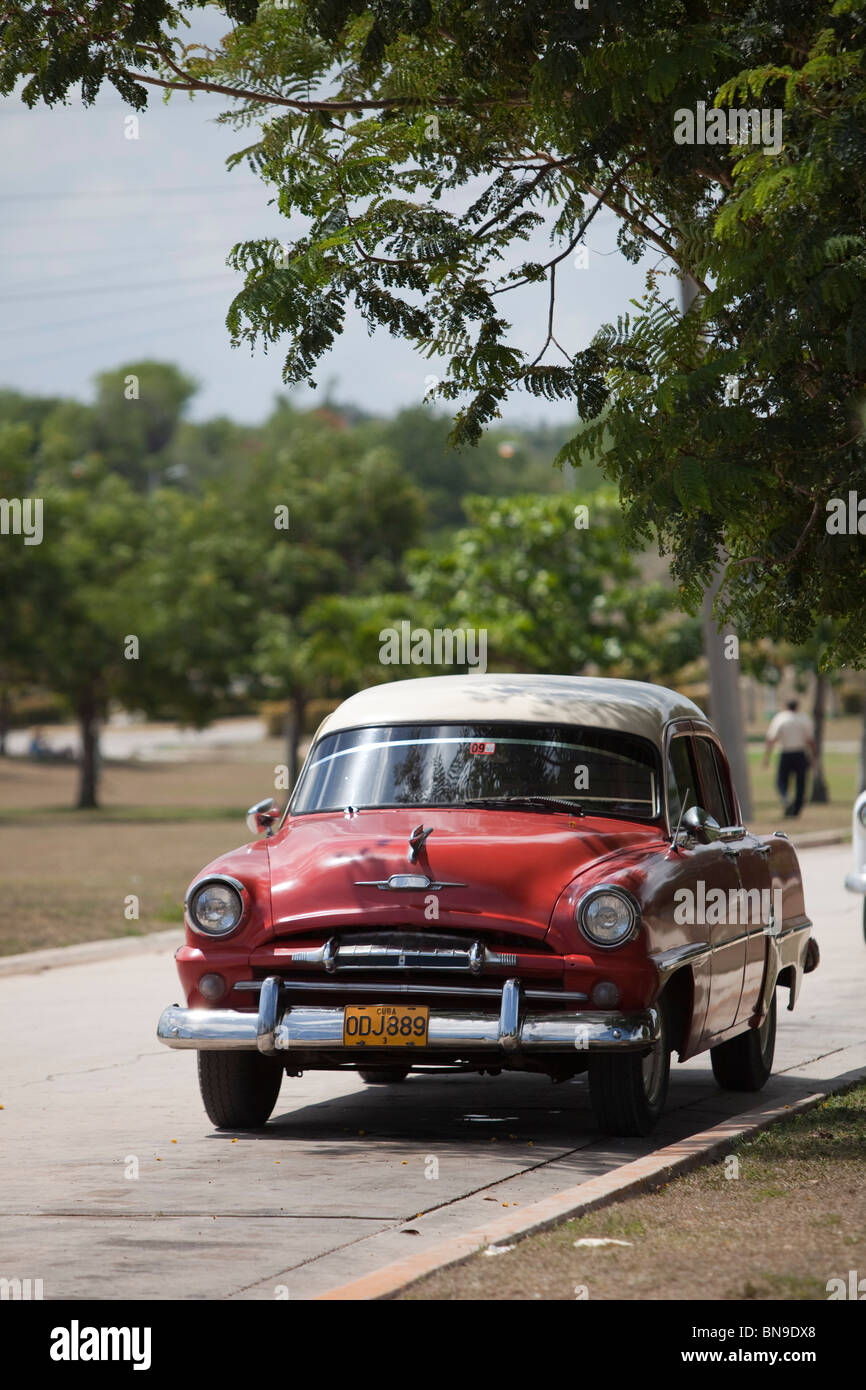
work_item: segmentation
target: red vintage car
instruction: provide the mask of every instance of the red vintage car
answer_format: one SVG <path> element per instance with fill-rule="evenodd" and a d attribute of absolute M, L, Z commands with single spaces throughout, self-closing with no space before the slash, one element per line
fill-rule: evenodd
<path fill-rule="evenodd" d="M 561 1082 L 585 1071 L 598 1128 L 617 1135 L 646 1135 L 664 1108 L 672 1050 L 682 1061 L 707 1050 L 721 1087 L 757 1091 L 771 1074 L 779 985 L 793 1008 L 803 975 L 817 964 L 797 859 L 784 833 L 759 838 L 744 828 L 723 747 L 700 708 L 672 690 L 638 682 L 560 676 L 475 674 L 398 682 L 367 689 L 346 700 L 319 728 L 285 813 L 268 800 L 251 809 L 247 824 L 265 837 L 216 859 L 194 879 L 185 902 L 186 943 L 176 954 L 187 1005 L 164 1010 L 157 1034 L 169 1047 L 197 1049 L 204 1107 L 216 1127 L 238 1129 L 262 1126 L 276 1105 L 283 1072 L 354 1067 L 368 1084 L 398 1084 L 417 1066 L 480 1072 L 535 1071 Z"/>

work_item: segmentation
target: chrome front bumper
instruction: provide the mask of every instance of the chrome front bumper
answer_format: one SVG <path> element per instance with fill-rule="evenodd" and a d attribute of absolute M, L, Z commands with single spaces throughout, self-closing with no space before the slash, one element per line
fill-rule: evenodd
<path fill-rule="evenodd" d="M 659 1019 L 655 1010 L 626 1014 L 615 1012 L 546 1013 L 526 1011 L 522 1005 L 520 981 L 509 979 L 503 984 L 498 1014 L 430 1006 L 427 1046 L 415 1049 L 343 1047 L 343 1008 L 290 1003 L 291 988 L 275 976 L 264 981 L 260 993 L 258 1014 L 230 1009 L 193 1009 L 170 1006 L 160 1015 L 157 1038 L 171 1048 L 206 1050 L 257 1050 L 271 1057 L 294 1052 L 339 1051 L 347 1061 L 359 1061 L 365 1056 L 398 1053 L 405 1062 L 413 1051 L 429 1059 L 430 1052 L 513 1053 L 640 1050 L 649 1047 L 659 1037 Z"/>

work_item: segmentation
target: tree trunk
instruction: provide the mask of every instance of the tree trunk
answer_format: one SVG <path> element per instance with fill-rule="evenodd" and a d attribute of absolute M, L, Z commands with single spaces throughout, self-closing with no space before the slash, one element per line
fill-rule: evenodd
<path fill-rule="evenodd" d="M 707 663 L 710 694 L 710 710 L 713 722 L 725 748 L 744 824 L 752 817 L 752 801 L 740 688 L 739 643 L 735 645 L 736 656 L 730 655 L 726 638 L 737 637 L 729 623 L 719 630 L 712 613 L 713 604 L 721 584 L 723 571 L 720 560 L 713 579 L 705 592 L 702 611 L 704 650 Z M 699 297 L 699 286 L 688 272 L 680 281 L 680 307 L 682 315 L 686 314 Z"/>
<path fill-rule="evenodd" d="M 97 795 L 99 772 L 99 727 L 97 703 L 91 690 L 86 690 L 79 699 L 77 708 L 81 740 L 80 775 L 79 784 L 78 809 L 88 809 L 98 807 Z"/>
<path fill-rule="evenodd" d="M 285 727 L 289 795 L 293 789 L 300 769 L 299 764 L 299 747 L 303 732 L 303 725 L 307 701 L 304 695 L 296 695 L 290 698 Z"/>
<path fill-rule="evenodd" d="M 713 603 L 721 583 L 722 571 L 720 566 L 705 594 L 702 609 L 704 652 L 707 664 L 710 694 L 710 715 L 726 752 L 744 823 L 748 823 L 752 813 L 752 805 L 749 769 L 741 704 L 738 657 L 726 656 L 726 640 L 737 636 L 728 623 L 719 631 L 712 613 Z"/>
<path fill-rule="evenodd" d="M 815 759 L 812 771 L 812 788 L 810 800 L 812 803 L 825 804 L 829 802 L 829 793 L 823 770 L 823 761 L 827 681 L 824 675 L 816 671 L 813 710 L 815 753 Z"/>

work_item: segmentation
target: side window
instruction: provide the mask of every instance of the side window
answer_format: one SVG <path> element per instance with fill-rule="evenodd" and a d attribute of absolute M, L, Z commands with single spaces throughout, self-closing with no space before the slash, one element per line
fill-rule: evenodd
<path fill-rule="evenodd" d="M 677 825 L 684 800 L 687 792 L 686 809 L 700 803 L 700 795 L 697 788 L 697 777 L 690 746 L 692 741 L 688 735 L 673 737 L 669 747 L 667 778 L 668 783 L 667 800 L 668 816 L 672 832 Z"/>
<path fill-rule="evenodd" d="M 735 813 L 732 792 L 732 781 L 726 761 L 719 748 L 716 744 L 712 744 L 712 752 L 721 791 L 722 799 L 725 810 L 725 819 L 719 823 L 725 826 L 733 826 L 738 819 Z"/>
<path fill-rule="evenodd" d="M 709 739 L 701 737 L 695 739 L 696 755 L 704 790 L 705 808 L 717 821 L 721 827 L 731 825 L 733 817 L 726 786 L 726 779 L 721 779 L 720 770 L 717 766 L 715 744 Z"/>

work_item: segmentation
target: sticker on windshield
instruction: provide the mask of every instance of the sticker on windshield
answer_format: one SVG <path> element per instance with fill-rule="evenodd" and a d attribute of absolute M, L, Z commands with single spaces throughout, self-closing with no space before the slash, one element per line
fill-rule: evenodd
<path fill-rule="evenodd" d="M 495 742 L 472 742 L 469 746 L 469 750 L 470 754 L 491 754 L 495 752 L 496 745 Z"/>

